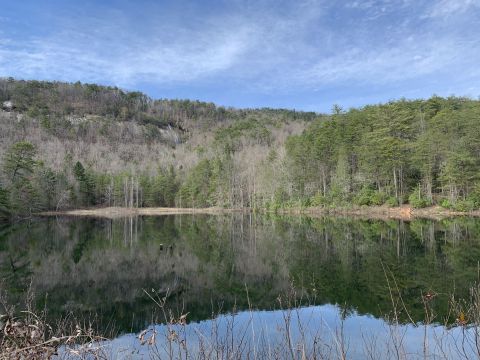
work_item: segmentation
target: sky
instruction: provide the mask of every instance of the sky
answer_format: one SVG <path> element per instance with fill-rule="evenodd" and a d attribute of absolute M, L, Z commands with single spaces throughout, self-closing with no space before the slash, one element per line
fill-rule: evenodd
<path fill-rule="evenodd" d="M 183 98 L 213 102 L 223 106 L 288 108 L 329 113 L 334 103 L 347 108 L 405 98 L 427 98 L 434 94 L 445 96 L 455 95 L 476 98 L 480 97 L 480 0 L 277 0 L 129 1 L 123 0 L 83 1 L 67 0 L 0 0 L 0 76 L 21 79 L 76 81 L 118 86 L 124 89 L 142 91 L 154 98 Z"/>

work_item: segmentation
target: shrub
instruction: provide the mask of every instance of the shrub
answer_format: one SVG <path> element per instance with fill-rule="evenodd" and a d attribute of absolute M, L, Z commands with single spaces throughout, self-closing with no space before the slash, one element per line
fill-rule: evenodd
<path fill-rule="evenodd" d="M 396 197 L 390 197 L 386 200 L 386 204 L 390 207 L 395 207 L 399 205 L 399 203 Z"/>
<path fill-rule="evenodd" d="M 364 205 L 368 206 L 369 205 L 382 205 L 385 201 L 385 197 L 386 197 L 384 193 L 377 191 L 374 190 L 368 187 L 365 187 L 360 190 L 360 192 L 354 197 L 353 201 L 356 205 L 360 205 L 360 206 Z"/>
<path fill-rule="evenodd" d="M 465 212 L 472 211 L 475 209 L 475 205 L 473 201 L 468 199 L 464 200 L 459 200 L 454 204 L 453 209 L 456 211 Z"/>
<path fill-rule="evenodd" d="M 372 194 L 371 199 L 371 205 L 381 205 L 385 203 L 385 194 L 381 192 L 377 191 L 376 191 Z"/>
<path fill-rule="evenodd" d="M 300 205 L 300 207 L 304 208 L 312 206 L 312 203 L 310 199 L 308 198 L 304 198 L 299 201 Z"/>
<path fill-rule="evenodd" d="M 467 212 L 472 211 L 478 208 L 478 206 L 475 201 L 475 200 L 469 197 L 466 199 L 460 199 L 452 203 L 449 199 L 445 199 L 447 198 L 441 200 L 440 205 L 444 208 L 456 211 L 463 212 Z"/>
<path fill-rule="evenodd" d="M 360 191 L 354 198 L 354 203 L 361 206 L 364 205 L 370 205 L 370 200 L 373 190 L 372 190 L 368 188 L 364 188 L 360 190 Z"/>
<path fill-rule="evenodd" d="M 272 211 L 276 213 L 281 207 L 281 204 L 275 201 L 267 201 L 265 204 L 266 209 L 270 211 Z"/>
<path fill-rule="evenodd" d="M 447 199 L 445 198 L 440 201 L 440 206 L 446 209 L 452 209 L 453 207 L 452 203 Z"/>
<path fill-rule="evenodd" d="M 313 196 L 311 197 L 310 202 L 310 206 L 314 207 L 323 206 L 327 203 L 325 196 L 319 192 L 318 192 Z"/>
<path fill-rule="evenodd" d="M 432 201 L 424 196 L 421 192 L 421 188 L 417 186 L 410 195 L 408 199 L 410 205 L 415 208 L 422 208 L 427 207 L 432 205 Z"/>
<path fill-rule="evenodd" d="M 472 192 L 471 192 L 467 198 L 468 200 L 472 202 L 475 209 L 476 209 L 480 208 L 480 185 L 478 182 L 477 185 L 476 183 Z"/>

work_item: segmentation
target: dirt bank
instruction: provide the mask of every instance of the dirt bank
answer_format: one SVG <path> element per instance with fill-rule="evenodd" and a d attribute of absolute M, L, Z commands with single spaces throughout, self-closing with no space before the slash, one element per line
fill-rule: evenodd
<path fill-rule="evenodd" d="M 330 216 L 349 216 L 372 219 L 395 219 L 410 220 L 416 218 L 422 218 L 436 220 L 460 216 L 480 216 L 480 211 L 466 212 L 459 212 L 446 209 L 439 206 L 435 206 L 419 209 L 414 209 L 407 205 L 398 207 L 376 206 L 371 206 L 347 208 L 319 208 L 295 209 L 283 211 L 281 213 L 290 214 L 302 214 L 313 217 Z"/>
<path fill-rule="evenodd" d="M 154 216 L 180 214 L 220 214 L 247 211 L 249 210 L 235 209 L 226 209 L 214 207 L 210 208 L 134 208 L 112 207 L 108 207 L 106 208 L 96 208 L 62 211 L 43 212 L 43 213 L 38 214 L 42 216 L 84 216 L 93 217 L 116 218 L 132 216 Z"/>
<path fill-rule="evenodd" d="M 458 212 L 446 209 L 439 206 L 434 206 L 421 209 L 414 209 L 406 205 L 398 207 L 377 206 L 345 208 L 310 208 L 302 209 L 298 208 L 286 209 L 278 209 L 277 214 L 294 215 L 304 215 L 313 217 L 336 216 L 350 216 L 371 219 L 395 219 L 410 220 L 416 218 L 423 218 L 437 220 L 453 217 L 462 216 L 471 216 L 480 217 L 480 211 L 466 212 Z M 207 208 L 136 208 L 109 207 L 105 208 L 95 208 L 41 213 L 40 216 L 83 216 L 113 218 L 117 218 L 129 216 L 152 216 L 182 214 L 223 214 L 237 212 L 249 212 L 251 209 L 227 209 L 215 207 Z"/>

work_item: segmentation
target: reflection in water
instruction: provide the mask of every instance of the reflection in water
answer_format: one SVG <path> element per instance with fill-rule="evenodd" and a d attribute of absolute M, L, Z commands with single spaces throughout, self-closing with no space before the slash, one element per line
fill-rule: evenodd
<path fill-rule="evenodd" d="M 248 309 L 248 299 L 255 308 L 271 310 L 279 307 L 278 296 L 289 292 L 293 284 L 297 291 L 296 296 L 309 304 L 338 304 L 347 313 L 371 314 L 378 318 L 388 315 L 391 308 L 391 298 L 387 278 L 399 291 L 413 321 L 424 320 L 422 295 L 431 292 L 437 294 L 432 303 L 438 315 L 435 321 L 446 322 L 449 296 L 454 290 L 459 297 L 467 297 L 470 284 L 477 280 L 478 260 L 480 256 L 480 221 L 466 218 L 439 222 L 416 220 L 411 222 L 325 218 L 321 219 L 261 217 L 247 214 L 235 214 L 223 216 L 187 215 L 152 217 L 139 217 L 111 220 L 84 218 L 49 218 L 0 228 L 0 275 L 13 302 L 21 301 L 31 280 L 40 308 L 46 301 L 50 316 L 54 319 L 71 312 L 79 316 L 97 315 L 101 327 L 114 322 L 121 332 L 137 331 L 154 322 L 159 311 L 143 290 L 169 297 L 169 305 L 179 311 L 189 311 L 189 321 L 210 319 L 212 311 L 230 312 L 233 308 Z"/>
<path fill-rule="evenodd" d="M 103 353 L 108 359 L 181 359 L 193 354 L 193 358 L 250 359 L 419 359 L 471 359 L 478 358 L 478 351 L 474 343 L 478 337 L 473 328 L 454 327 L 449 329 L 442 326 L 433 326 L 395 325 L 370 316 L 353 313 L 346 318 L 341 318 L 342 311 L 338 306 L 322 305 L 287 310 L 242 312 L 231 314 L 221 315 L 213 319 L 190 323 L 186 325 L 150 325 L 140 334 L 126 334 L 101 345 Z M 148 341 L 154 337 L 154 344 Z M 176 335 L 174 342 L 171 333 Z"/>

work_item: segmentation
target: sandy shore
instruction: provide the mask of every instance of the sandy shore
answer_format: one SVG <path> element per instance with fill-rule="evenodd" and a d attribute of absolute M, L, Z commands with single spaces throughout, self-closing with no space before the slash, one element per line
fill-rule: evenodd
<path fill-rule="evenodd" d="M 344 208 L 335 208 L 331 209 L 323 208 L 289 209 L 281 209 L 277 211 L 278 214 L 291 215 L 303 215 L 313 217 L 336 216 L 346 216 L 373 219 L 396 219 L 409 220 L 417 218 L 421 218 L 437 220 L 460 216 L 471 216 L 480 217 L 480 211 L 466 212 L 458 212 L 445 209 L 439 206 L 434 206 L 421 209 L 414 209 L 406 205 L 399 207 L 374 206 L 366 207 Z M 94 208 L 63 211 L 44 212 L 38 215 L 45 216 L 87 216 L 92 217 L 115 218 L 134 216 L 154 216 L 180 214 L 210 214 L 215 215 L 239 212 L 249 212 L 251 209 L 227 209 L 215 207 L 207 208 L 137 208 L 107 207 L 105 208 Z"/>
<path fill-rule="evenodd" d="M 180 214 L 222 214 L 236 212 L 248 211 L 249 210 L 237 209 L 227 209 L 214 207 L 208 208 L 143 208 L 105 207 L 107 208 L 96 208 L 61 211 L 44 212 L 39 214 L 41 216 L 84 216 L 93 217 L 116 218 L 134 216 L 154 216 Z"/>

